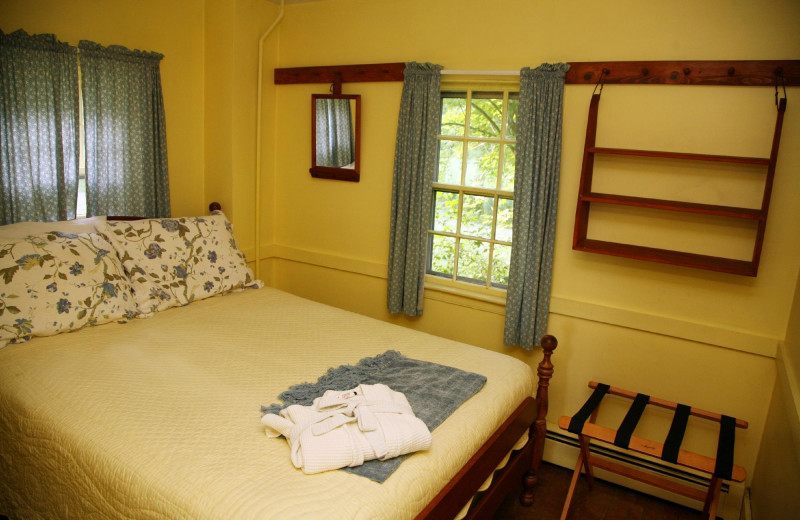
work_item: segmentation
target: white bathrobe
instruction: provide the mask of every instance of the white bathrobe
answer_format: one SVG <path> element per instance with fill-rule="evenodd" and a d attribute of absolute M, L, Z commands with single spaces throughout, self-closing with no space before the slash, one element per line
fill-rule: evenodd
<path fill-rule="evenodd" d="M 349 391 L 327 391 L 310 406 L 292 405 L 282 410 L 280 415 L 266 414 L 262 419 L 268 437 L 285 436 L 291 448 L 291 460 L 295 467 L 302 469 L 304 473 L 311 474 L 341 468 L 361 465 L 365 461 L 375 459 L 383 460 L 431 447 L 431 435 L 426 425 L 415 416 L 404 394 L 391 390 L 387 385 L 361 385 Z"/>

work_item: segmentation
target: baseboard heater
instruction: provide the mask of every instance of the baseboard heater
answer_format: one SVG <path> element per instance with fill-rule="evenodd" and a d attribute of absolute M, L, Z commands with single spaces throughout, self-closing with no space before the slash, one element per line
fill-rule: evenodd
<path fill-rule="evenodd" d="M 610 458 L 619 462 L 633 466 L 687 483 L 709 488 L 710 479 L 666 464 L 658 460 L 641 457 L 632 453 L 615 450 L 600 445 L 590 444 L 590 452 L 606 458 Z M 577 439 L 561 433 L 547 430 L 546 438 L 550 441 L 558 443 L 579 449 L 579 444 Z M 723 482 L 721 492 L 729 493 L 729 485 Z"/>

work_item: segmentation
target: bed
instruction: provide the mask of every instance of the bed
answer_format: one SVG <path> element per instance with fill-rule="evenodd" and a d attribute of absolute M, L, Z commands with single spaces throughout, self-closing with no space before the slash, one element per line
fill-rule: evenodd
<path fill-rule="evenodd" d="M 26 247 L 60 249 L 69 258 L 63 269 L 41 282 L 38 306 L 52 293 L 58 296 L 69 280 L 103 272 L 92 297 L 72 301 L 76 316 L 96 300 L 112 304 L 112 311 L 93 308 L 70 326 L 37 325 L 36 318 L 18 325 L 27 310 L 19 297 L 8 297 L 15 282 L 8 269 L 20 277 L 41 267 L 19 243 L 20 231 L 0 231 L 0 276 L 5 277 L 0 321 L 8 337 L 14 325 L 21 334 L 0 350 L 0 513 L 11 518 L 273 519 L 487 518 L 521 479 L 524 484 L 522 502 L 530 506 L 543 446 L 554 337 L 545 337 L 536 379 L 527 364 L 508 356 L 379 321 L 266 287 L 253 280 L 222 213 L 196 219 L 114 221 L 101 219 L 30 226 L 21 230 L 39 237 Z M 484 375 L 487 382 L 432 431 L 431 448 L 408 455 L 382 484 L 340 469 L 308 476 L 292 466 L 286 440 L 267 438 L 261 423 L 261 406 L 275 403 L 281 393 L 296 383 L 315 381 L 331 367 L 349 366 L 389 351 L 399 352 L 404 357 Z M 212 278 L 187 291 L 195 271 L 208 277 L 208 265 L 216 269 Z M 161 262 L 171 265 L 186 251 L 179 268 L 148 272 Z M 64 298 L 58 298 L 47 312 L 66 316 Z M 181 253 L 170 249 L 170 233 L 180 233 Z M 164 288 L 170 299 L 150 287 L 148 300 L 141 289 L 149 284 Z M 89 260 L 80 260 L 80 240 L 90 248 Z M 216 234 L 196 231 L 213 221 Z M 136 261 L 136 247 L 146 260 Z"/>

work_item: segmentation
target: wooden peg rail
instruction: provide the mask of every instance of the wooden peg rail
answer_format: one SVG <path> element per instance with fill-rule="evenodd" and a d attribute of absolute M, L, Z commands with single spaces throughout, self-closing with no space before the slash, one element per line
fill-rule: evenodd
<path fill-rule="evenodd" d="M 604 62 L 570 62 L 570 69 L 566 75 L 566 84 L 597 84 L 603 71 L 606 71 L 602 81 L 606 84 L 635 84 L 706 85 L 761 86 L 774 86 L 777 78 L 779 86 L 800 86 L 800 60 L 743 60 L 739 61 L 656 61 Z"/>
<path fill-rule="evenodd" d="M 603 81 L 607 84 L 625 84 L 716 85 L 759 86 L 775 86 L 777 77 L 779 86 L 800 86 L 800 60 L 739 60 L 735 61 L 627 61 L 599 62 L 569 62 L 570 68 L 565 77 L 566 84 L 596 84 L 605 69 L 606 73 Z M 276 68 L 274 74 L 274 84 L 335 83 L 338 74 L 342 82 L 368 82 L 403 81 L 404 62 L 392 63 L 326 66 L 286 68 Z"/>
<path fill-rule="evenodd" d="M 274 74 L 274 84 L 294 84 L 350 82 L 372 82 L 403 81 L 405 63 L 393 63 L 327 66 L 287 68 L 276 68 Z"/>
<path fill-rule="evenodd" d="M 593 486 L 593 468 L 600 468 L 704 503 L 703 517 L 712 520 L 716 517 L 719 498 L 723 480 L 744 481 L 746 477 L 746 469 L 733 463 L 734 429 L 749 427 L 746 421 L 622 389 L 591 381 L 588 386 L 596 391 L 574 417 L 562 416 L 558 422 L 559 428 L 578 434 L 580 451 L 560 519 L 567 520 L 573 495 L 582 470 L 586 473 L 588 485 Z M 707 492 L 632 467 L 626 466 L 591 453 L 590 444 L 593 439 L 649 456 L 665 460 L 712 475 Z M 683 437 L 683 430 L 678 425 L 680 407 L 684 412 L 682 426 L 684 430 L 689 415 L 719 423 L 721 430 L 717 459 L 679 448 Z M 675 411 L 676 415 L 668 436 L 664 443 L 632 435 L 645 405 L 652 405 Z M 606 394 L 619 396 L 634 401 L 619 429 L 614 429 L 596 424 L 598 408 Z M 620 433 L 627 429 L 624 441 L 620 442 Z M 677 431 L 677 439 L 671 439 L 674 427 Z M 673 453 L 674 459 L 667 457 L 667 450 Z"/>

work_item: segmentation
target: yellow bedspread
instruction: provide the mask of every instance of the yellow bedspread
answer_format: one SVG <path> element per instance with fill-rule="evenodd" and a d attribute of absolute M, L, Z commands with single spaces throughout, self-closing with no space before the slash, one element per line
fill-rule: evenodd
<path fill-rule="evenodd" d="M 109 324 L 0 348 L 0 513 L 22 518 L 263 519 L 369 519 L 414 518 L 535 386 L 529 366 L 511 357 L 392 325 L 266 288 L 212 298 L 125 324 Z M 259 405 L 277 402 L 277 395 L 294 383 L 315 380 L 330 367 L 353 363 L 391 348 L 409 357 L 452 366 L 488 376 L 487 384 L 434 431 L 431 450 L 411 455 L 383 485 L 339 470 L 308 476 L 291 466 L 287 442 L 265 437 Z"/>

